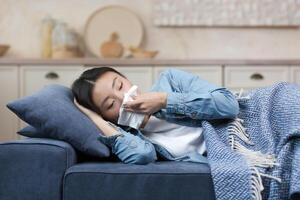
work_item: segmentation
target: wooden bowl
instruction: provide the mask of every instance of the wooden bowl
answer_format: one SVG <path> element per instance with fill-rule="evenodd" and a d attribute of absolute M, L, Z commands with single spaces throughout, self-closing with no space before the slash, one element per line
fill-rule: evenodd
<path fill-rule="evenodd" d="M 129 48 L 130 53 L 131 51 L 131 56 L 135 58 L 154 58 L 158 53 L 158 51 L 153 51 L 145 50 L 137 47 L 131 46 Z"/>
<path fill-rule="evenodd" d="M 0 56 L 2 56 L 7 52 L 10 47 L 9 45 L 1 45 L 0 43 Z"/>
<path fill-rule="evenodd" d="M 132 52 L 132 56 L 135 58 L 153 58 L 157 55 L 158 51 L 143 51 L 141 52 Z"/>

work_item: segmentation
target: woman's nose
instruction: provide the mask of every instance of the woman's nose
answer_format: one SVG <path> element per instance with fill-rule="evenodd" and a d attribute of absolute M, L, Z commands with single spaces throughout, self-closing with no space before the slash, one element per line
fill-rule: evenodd
<path fill-rule="evenodd" d="M 116 92 L 116 94 L 115 94 L 117 99 L 121 102 L 119 103 L 122 103 L 124 98 L 124 92 L 118 91 L 120 92 Z"/>

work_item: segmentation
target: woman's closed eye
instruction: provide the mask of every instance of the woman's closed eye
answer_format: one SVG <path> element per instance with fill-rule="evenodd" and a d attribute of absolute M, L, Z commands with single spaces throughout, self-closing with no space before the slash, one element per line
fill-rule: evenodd
<path fill-rule="evenodd" d="M 112 101 L 107 108 L 108 109 L 110 109 L 114 106 L 115 100 L 112 100 Z M 123 82 L 120 81 L 119 90 L 121 90 L 123 86 Z"/>
<path fill-rule="evenodd" d="M 112 108 L 114 104 L 115 100 L 114 99 L 110 105 L 109 105 L 108 109 Z"/>

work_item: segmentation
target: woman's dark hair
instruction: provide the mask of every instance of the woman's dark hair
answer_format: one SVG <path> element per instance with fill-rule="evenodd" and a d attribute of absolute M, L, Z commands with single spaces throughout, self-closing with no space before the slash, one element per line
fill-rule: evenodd
<path fill-rule="evenodd" d="M 114 72 L 126 78 L 125 76 L 116 70 L 110 67 L 94 67 L 96 68 L 89 69 L 85 71 L 81 74 L 79 78 L 76 79 L 73 83 L 71 87 L 73 93 L 78 103 L 87 108 L 99 114 L 100 114 L 100 111 L 92 99 L 92 93 L 96 80 L 101 77 L 104 73 L 109 72 Z"/>

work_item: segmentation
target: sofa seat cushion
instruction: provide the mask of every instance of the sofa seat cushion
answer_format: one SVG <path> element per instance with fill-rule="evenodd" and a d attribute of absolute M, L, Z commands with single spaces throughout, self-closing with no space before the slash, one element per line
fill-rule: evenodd
<path fill-rule="evenodd" d="M 52 139 L 30 138 L 26 139 L 6 141 L 0 142 L 0 200 L 34 200 L 38 199 L 47 200 L 61 200 L 63 179 L 66 169 L 73 165 L 77 162 L 77 156 L 74 148 L 70 144 L 63 141 L 54 140 Z"/>
<path fill-rule="evenodd" d="M 81 163 L 73 166 L 68 169 L 64 177 L 63 196 L 65 200 L 116 200 L 151 200 L 195 200 L 204 199 L 206 200 L 215 199 L 212 179 L 209 166 L 205 164 L 187 162 L 161 161 L 144 165 L 125 164 L 118 162 Z"/>

